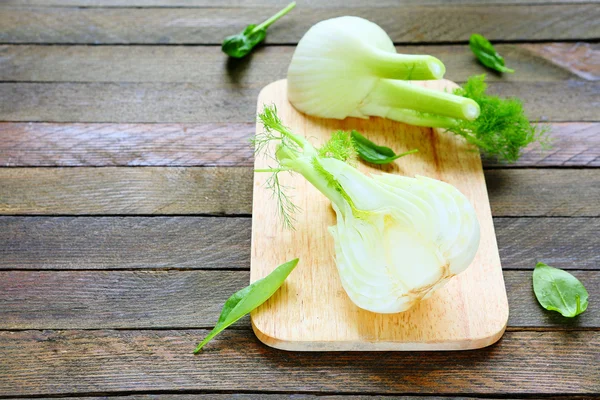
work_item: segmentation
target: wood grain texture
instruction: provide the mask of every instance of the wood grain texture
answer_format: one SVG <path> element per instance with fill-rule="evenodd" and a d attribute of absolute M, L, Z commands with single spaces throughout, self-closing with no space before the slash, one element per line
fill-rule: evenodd
<path fill-rule="evenodd" d="M 552 140 L 551 149 L 543 150 L 537 142 L 529 146 L 524 150 L 520 159 L 515 164 L 507 164 L 494 159 L 484 158 L 483 163 L 486 168 L 500 167 L 505 168 L 514 166 L 521 167 L 600 167 L 600 124 L 592 123 L 557 123 L 549 125 L 550 133 Z"/>
<path fill-rule="evenodd" d="M 252 166 L 254 158 L 250 140 L 255 131 L 255 123 L 203 124 L 107 124 L 33 123 L 0 123 L 0 166 L 222 166 Z M 600 123 L 597 131 L 592 126 L 574 130 L 573 141 L 592 137 L 591 146 L 596 135 L 600 143 Z M 586 149 L 583 158 L 587 160 L 595 154 L 595 148 Z M 583 143 L 569 145 L 583 150 Z M 569 134 L 575 129 L 565 127 Z"/>
<path fill-rule="evenodd" d="M 254 162 L 253 151 L 248 142 L 255 132 L 254 123 L 206 124 L 137 124 L 29 123 L 7 122 L 0 124 L 0 166 L 20 167 L 57 166 L 252 166 Z M 525 149 L 522 157 L 515 164 L 506 164 L 494 159 L 484 158 L 484 167 L 490 168 L 535 167 L 600 167 L 600 123 L 552 123 L 549 128 L 553 141 L 551 150 L 541 150 L 538 144 L 534 144 Z"/>
<path fill-rule="evenodd" d="M 11 215 L 80 215 L 84 214 L 103 215 L 175 215 L 179 214 L 246 215 L 252 212 L 251 200 L 252 194 L 252 168 L 208 167 L 153 167 L 141 168 L 116 167 L 112 168 L 0 168 L 0 179 L 3 186 L 0 195 L 0 214 Z M 595 169 L 500 169 L 485 171 L 487 186 L 494 216 L 600 216 L 600 171 Z"/>
<path fill-rule="evenodd" d="M 53 329 L 84 329 L 213 328 L 226 298 L 249 284 L 249 273 L 245 271 L 19 271 L 0 271 L 0 330 Z M 600 328 L 600 311 L 593 299 L 587 311 L 577 318 L 564 318 L 559 313 L 545 311 L 537 302 L 532 292 L 532 271 L 510 271 L 504 271 L 510 309 L 509 328 L 550 328 L 558 330 Z M 600 292 L 600 271 L 571 271 L 586 287 L 590 294 Z M 250 329 L 249 319 L 245 318 L 233 326 L 234 329 Z"/>
<path fill-rule="evenodd" d="M 592 169 L 576 170 L 553 169 L 549 170 L 499 170 L 486 170 L 486 182 L 492 206 L 492 213 L 497 216 L 600 216 L 600 209 L 598 200 L 600 196 L 600 171 Z M 571 179 L 571 183 L 566 181 Z"/>
<path fill-rule="evenodd" d="M 145 269 L 249 269 L 251 222 L 249 218 L 175 217 L 123 217 L 0 217 L 0 240 L 1 245 L 0 269 Z"/>
<path fill-rule="evenodd" d="M 479 32 L 491 40 L 535 40 L 594 39 L 600 36 L 600 28 L 596 22 L 600 17 L 600 12 L 596 4 L 581 4 L 576 7 L 569 4 L 494 4 L 451 5 L 446 3 L 435 5 L 408 5 L 401 7 L 367 7 L 362 4 L 352 7 L 339 7 L 318 9 L 298 7 L 283 20 L 269 29 L 268 43 L 296 43 L 310 26 L 321 20 L 344 15 L 358 15 L 379 24 L 395 42 L 409 43 L 430 42 L 465 42 L 472 32 Z M 0 43 L 11 43 L 162 44 L 220 44 L 224 37 L 240 31 L 249 23 L 257 23 L 273 15 L 280 7 L 241 8 L 214 7 L 202 9 L 185 8 L 85 8 L 13 7 L 4 6 L 0 15 L 0 26 L 4 27 L 0 35 Z"/>
<path fill-rule="evenodd" d="M 201 8 L 215 6 L 211 0 L 90 0 L 4 0 L 4 5 L 20 6 L 67 7 L 100 7 L 104 8 L 113 7 L 117 8 L 140 7 L 197 7 Z M 453 4 L 461 5 L 472 4 L 544 4 L 559 3 L 582 4 L 593 4 L 598 0 L 476 0 L 453 0 Z M 283 7 L 288 4 L 287 0 L 223 0 L 218 3 L 222 7 L 238 7 L 242 10 L 249 7 Z M 365 6 L 361 0 L 332 0 L 325 2 L 314 0 L 307 0 L 302 3 L 302 7 L 319 8 L 330 8 Z M 446 0 L 382 0 L 374 3 L 372 7 L 399 7 L 409 4 L 432 5 L 444 4 Z"/>
<path fill-rule="evenodd" d="M 443 134 L 441 130 L 416 127 L 381 118 L 334 120 L 309 117 L 294 109 L 287 99 L 287 80 L 280 80 L 265 87 L 258 97 L 258 109 L 264 104 L 275 104 L 278 116 L 291 131 L 309 139 L 314 146 L 320 146 L 330 138 L 332 131 L 356 129 L 381 146 L 401 145 L 399 153 L 418 147 L 418 156 L 407 157 L 386 172 L 409 176 L 423 175 L 449 183 L 463 193 L 475 210 L 479 248 L 468 269 L 456 276 L 461 267 L 451 263 L 451 258 L 440 257 L 428 268 L 434 268 L 437 279 L 430 282 L 429 288 L 449 282 L 433 293 L 427 301 L 418 301 L 430 290 L 420 287 L 411 291 L 410 276 L 425 266 L 412 263 L 396 262 L 388 266 L 389 260 L 404 256 L 412 260 L 423 260 L 421 253 L 413 252 L 412 246 L 428 251 L 420 241 L 411 244 L 385 244 L 377 251 L 388 252 L 385 259 L 374 259 L 371 273 L 378 276 L 385 275 L 394 288 L 381 287 L 387 294 L 387 313 L 375 313 L 367 310 L 379 306 L 367 300 L 361 304 L 349 299 L 347 287 L 372 280 L 365 271 L 346 265 L 345 285 L 339 277 L 343 264 L 336 266 L 336 259 L 341 256 L 328 229 L 341 219 L 350 224 L 346 215 L 332 212 L 331 202 L 312 184 L 299 173 L 280 175 L 279 182 L 284 187 L 295 187 L 293 201 L 302 210 L 295 215 L 294 230 L 285 229 L 279 221 L 278 204 L 272 201 L 272 193 L 264 189 L 270 175 L 254 173 L 251 261 L 251 282 L 264 278 L 279 264 L 296 257 L 302 260 L 276 294 L 251 313 L 253 330 L 262 342 L 279 349 L 295 351 L 446 350 L 464 350 L 485 347 L 499 340 L 505 329 L 508 318 L 508 305 L 489 201 L 479 153 L 471 151 L 464 139 Z M 420 219 L 405 222 L 392 213 L 372 220 L 374 224 L 392 225 L 384 234 L 397 235 L 398 230 L 414 229 Z M 348 265 L 362 258 L 363 246 L 369 247 L 374 242 L 365 238 L 363 242 L 355 240 L 356 254 L 349 255 L 347 247 L 342 251 Z M 438 90 L 452 90 L 457 84 L 444 80 L 418 83 L 422 86 Z M 343 239 L 364 235 L 365 231 L 347 226 L 338 233 Z M 271 157 L 256 157 L 255 169 L 263 169 L 273 166 Z M 357 169 L 364 173 L 380 173 L 382 168 L 359 163 Z M 372 187 L 359 184 L 354 193 L 368 192 Z M 336 205 L 341 209 L 349 203 L 342 200 Z M 275 153 L 275 144 L 271 143 L 270 155 Z M 361 203 L 353 197 L 359 210 Z M 259 121 L 257 130 L 264 129 Z M 395 309 L 404 313 L 389 313 Z"/>
<path fill-rule="evenodd" d="M 161 167 L 139 168 L 125 168 L 68 168 L 64 169 L 44 168 L 8 168 L 0 169 L 0 179 L 3 183 L 3 190 L 0 196 L 0 214 L 92 214 L 203 214 L 220 215 L 251 214 L 252 170 L 248 168 L 165 168 Z"/>
<path fill-rule="evenodd" d="M 254 121 L 256 98 L 261 86 L 215 87 L 202 82 L 192 83 L 43 83 L 9 82 L 0 84 L 0 98 L 11 99 L 0 104 L 0 121 L 66 122 L 95 122 L 156 123 L 174 122 L 181 123 L 246 123 Z M 574 80 L 555 82 L 492 82 L 489 86 L 489 93 L 505 97 L 518 97 L 522 99 L 529 118 L 535 120 L 562 122 L 598 122 L 600 117 L 597 111 L 600 106 L 600 81 L 593 82 Z"/>
<path fill-rule="evenodd" d="M 263 86 L 273 80 L 285 78 L 295 47 L 287 46 L 270 46 L 260 47 L 242 60 L 228 59 L 218 46 L 78 46 L 2 45 L 0 49 L 0 81 L 58 82 L 202 82 L 207 85 L 228 87 L 258 85 Z M 471 75 L 486 73 L 488 81 L 520 82 L 560 81 L 572 78 L 591 80 L 600 80 L 599 63 L 600 45 L 596 43 L 543 43 L 539 44 L 497 44 L 495 47 L 518 73 L 501 75 L 489 71 L 479 64 L 469 47 L 465 45 L 396 46 L 397 52 L 408 54 L 430 54 L 442 60 L 446 67 L 446 78 L 458 82 L 464 82 Z"/>
<path fill-rule="evenodd" d="M 208 334 L 207 330 L 123 331 L 102 331 L 44 331 L 0 332 L 0 350 L 4 356 L 0 368 L 0 394 L 5 396 L 93 392 L 97 393 L 153 391 L 239 391 L 284 392 L 360 394 L 449 393 L 454 395 L 499 393 L 514 396 L 540 393 L 591 394 L 600 392 L 600 365 L 597 360 L 600 349 L 600 332 L 589 331 L 577 332 L 508 332 L 497 345 L 476 351 L 423 353 L 416 352 L 310 353 L 281 352 L 261 345 L 249 330 L 227 330 L 211 342 L 200 355 L 194 356 L 192 351 L 199 339 Z"/>
<path fill-rule="evenodd" d="M 548 43 L 546 44 L 528 44 L 522 45 L 523 48 L 552 62 L 570 71 L 584 79 L 593 80 L 600 80 L 600 51 L 598 51 L 598 46 L 592 45 L 585 43 Z"/>
<path fill-rule="evenodd" d="M 218 393 L 202 394 L 161 394 L 159 395 L 138 395 L 127 394 L 128 400 L 155 400 L 159 397 L 162 400 L 250 400 L 343 400 L 347 399 L 352 400 L 389 400 L 391 396 L 381 395 L 337 395 L 303 394 L 296 393 L 290 394 L 276 394 L 262 393 L 256 394 L 234 393 L 222 394 Z M 406 396 L 402 395 L 402 400 L 468 400 L 472 399 L 481 400 L 492 400 L 495 398 L 483 396 L 471 396 L 467 397 L 461 396 Z M 70 395 L 68 397 L 72 400 L 107 400 L 110 396 L 95 397 L 95 393 L 93 396 L 78 397 Z M 589 400 L 589 397 L 575 396 L 561 396 L 554 400 Z M 49 399 L 57 397 L 36 397 L 36 399 Z M 28 400 L 34 400 L 31 398 L 21 398 Z"/>
<path fill-rule="evenodd" d="M 57 270 L 87 269 L 91 270 L 120 269 L 249 269 L 251 226 L 250 218 L 157 217 L 0 217 L 0 241 L 1 245 L 0 269 Z M 600 269 L 600 237 L 596 234 L 600 229 L 600 218 L 495 218 L 494 223 L 503 269 L 532 269 L 538 260 L 565 269 L 595 270 Z"/>
<path fill-rule="evenodd" d="M 564 269 L 600 269 L 600 236 L 596 233 L 600 231 L 600 219 L 596 218 L 494 218 L 494 224 L 499 246 L 502 264 L 505 269 L 532 269 L 538 261 L 542 261 L 550 265 Z"/>

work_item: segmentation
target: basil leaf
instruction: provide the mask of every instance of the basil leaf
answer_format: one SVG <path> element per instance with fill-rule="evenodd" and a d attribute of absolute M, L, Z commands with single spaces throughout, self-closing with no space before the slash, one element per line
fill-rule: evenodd
<path fill-rule="evenodd" d="M 235 58 L 241 58 L 248 54 L 254 47 L 265 39 L 266 35 L 266 29 L 260 29 L 255 31 L 256 25 L 252 24 L 247 26 L 243 32 L 226 38 L 225 39 L 222 45 L 222 51 L 228 55 Z"/>
<path fill-rule="evenodd" d="M 272 24 L 285 15 L 295 7 L 296 3 L 292 2 L 287 6 L 268 19 L 258 25 L 250 24 L 241 33 L 227 37 L 222 44 L 222 51 L 228 55 L 235 58 L 242 58 L 252 51 L 254 47 L 265 39 L 267 30 Z"/>
<path fill-rule="evenodd" d="M 588 305 L 588 293 L 583 285 L 579 280 L 569 273 L 563 270 L 551 267 L 543 263 L 539 262 L 536 266 L 533 273 L 533 286 L 535 295 L 538 301 L 545 309 L 558 312 L 567 317 L 574 317 L 580 314 L 586 310 Z"/>
<path fill-rule="evenodd" d="M 483 65 L 491 69 L 501 72 L 513 73 L 515 70 L 505 67 L 505 62 L 503 57 L 498 54 L 490 42 L 484 37 L 478 34 L 472 34 L 469 41 L 470 48 Z"/>
<path fill-rule="evenodd" d="M 299 259 L 295 259 L 281 265 L 264 278 L 257 281 L 242 289 L 231 296 L 225 303 L 216 325 L 206 338 L 199 343 L 194 353 L 198 353 L 206 343 L 207 343 L 219 333 L 262 304 L 272 296 L 279 288 L 298 263 Z"/>
<path fill-rule="evenodd" d="M 412 153 L 418 152 L 418 149 L 414 149 L 400 154 L 395 154 L 393 150 L 384 146 L 380 146 L 369 140 L 358 132 L 353 130 L 351 133 L 353 144 L 360 158 L 370 163 L 377 164 L 388 164 L 399 158 Z"/>

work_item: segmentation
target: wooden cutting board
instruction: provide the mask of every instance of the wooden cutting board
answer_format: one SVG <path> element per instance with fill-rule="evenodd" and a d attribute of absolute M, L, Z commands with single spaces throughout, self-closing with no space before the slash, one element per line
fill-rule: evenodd
<path fill-rule="evenodd" d="M 283 262 L 299 257 L 301 261 L 277 293 L 251 314 L 252 326 L 258 338 L 267 345 L 284 350 L 305 351 L 378 350 L 458 350 L 485 347 L 497 341 L 504 332 L 508 317 L 508 305 L 489 202 L 479 153 L 468 147 L 462 138 L 429 128 L 416 127 L 380 118 L 336 120 L 313 118 L 296 111 L 287 100 L 285 80 L 280 80 L 265 87 L 258 96 L 258 110 L 262 111 L 264 105 L 276 104 L 281 119 L 293 132 L 306 136 L 317 146 L 326 141 L 334 130 L 357 130 L 376 143 L 390 147 L 398 153 L 418 147 L 418 153 L 401 158 L 391 165 L 376 167 L 360 164 L 359 169 L 369 173 L 387 172 L 412 176 L 418 174 L 442 180 L 455 186 L 470 199 L 476 210 L 481 226 L 480 248 L 471 266 L 428 299 L 406 312 L 394 314 L 377 314 L 358 308 L 349 298 L 342 287 L 334 261 L 334 242 L 326 227 L 335 225 L 335 215 L 328 199 L 315 189 L 299 174 L 280 174 L 281 183 L 292 188 L 288 191 L 302 211 L 297 213 L 296 231 L 285 230 L 277 216 L 277 204 L 264 184 L 269 174 L 255 172 L 254 181 L 252 231 L 251 282 L 262 278 Z M 427 87 L 450 90 L 457 86 L 451 81 L 418 82 Z M 274 161 L 256 157 L 255 168 L 274 167 Z M 257 131 L 262 132 L 262 124 L 257 124 Z"/>

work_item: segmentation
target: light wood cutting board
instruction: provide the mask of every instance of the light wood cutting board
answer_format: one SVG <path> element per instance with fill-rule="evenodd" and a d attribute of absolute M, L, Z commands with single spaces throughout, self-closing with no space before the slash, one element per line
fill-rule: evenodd
<path fill-rule="evenodd" d="M 288 191 L 302 211 L 297 213 L 296 231 L 285 230 L 276 214 L 277 204 L 263 184 L 270 174 L 254 173 L 251 271 L 251 282 L 262 278 L 283 262 L 299 257 L 300 262 L 279 291 L 270 299 L 251 314 L 252 326 L 258 338 L 267 345 L 280 349 L 298 351 L 387 350 L 458 350 L 485 347 L 497 341 L 504 332 L 508 317 L 508 305 L 488 197 L 479 153 L 468 147 L 463 139 L 428 128 L 414 127 L 382 118 L 334 120 L 309 117 L 295 110 L 287 100 L 285 79 L 265 86 L 258 97 L 258 110 L 262 111 L 264 105 L 276 104 L 281 119 L 292 131 L 310 139 L 313 144 L 319 145 L 328 139 L 332 131 L 356 129 L 374 142 L 390 147 L 398 153 L 418 147 L 419 153 L 403 157 L 391 165 L 378 168 L 361 164 L 358 169 L 370 173 L 386 172 L 412 176 L 418 174 L 442 180 L 455 186 L 470 199 L 476 210 L 481 226 L 480 248 L 471 266 L 428 299 L 407 312 L 394 314 L 377 314 L 358 308 L 348 297 L 342 287 L 334 261 L 334 242 L 326 227 L 335 225 L 335 215 L 328 199 L 315 189 L 301 175 L 280 173 L 281 183 L 294 188 Z M 418 84 L 439 89 L 456 87 L 451 81 L 427 81 Z M 256 157 L 255 168 L 266 168 L 273 165 L 273 161 Z M 262 124 L 257 124 L 257 130 L 262 131 Z"/>

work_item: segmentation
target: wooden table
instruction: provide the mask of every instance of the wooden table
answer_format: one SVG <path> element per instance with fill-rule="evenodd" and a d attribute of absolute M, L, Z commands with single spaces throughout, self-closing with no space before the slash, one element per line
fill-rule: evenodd
<path fill-rule="evenodd" d="M 163 395 L 183 400 L 193 393 L 205 398 L 276 399 L 311 399 L 323 394 L 359 400 L 371 395 L 406 395 L 491 397 L 600 396 L 600 44 L 600 5 L 594 1 L 488 0 L 484 1 L 384 0 L 371 7 L 358 0 L 331 0 L 302 5 L 269 30 L 268 44 L 244 60 L 229 60 L 219 51 L 222 38 L 273 14 L 285 1 L 139 0 L 3 0 L 0 11 L 0 201 L 0 397 Z M 213 325 L 227 296 L 248 283 L 253 153 L 247 143 L 254 130 L 255 100 L 260 87 L 284 76 L 296 43 L 309 26 L 322 19 L 346 14 L 363 16 L 380 24 L 398 44 L 399 52 L 432 54 L 446 62 L 448 78 L 463 83 L 469 75 L 486 72 L 474 59 L 466 43 L 470 33 L 479 32 L 494 40 L 516 74 L 503 76 L 488 74 L 492 93 L 522 97 L 531 118 L 550 123 L 555 141 L 553 151 L 540 153 L 533 146 L 515 166 L 485 160 L 488 186 L 511 310 L 508 330 L 499 344 L 478 351 L 418 353 L 297 353 L 274 350 L 259 343 L 245 318 L 213 341 L 196 357 L 191 350 Z M 537 260 L 569 270 L 586 284 L 591 297 L 588 312 L 571 321 L 540 309 L 531 290 L 531 272 Z"/>

